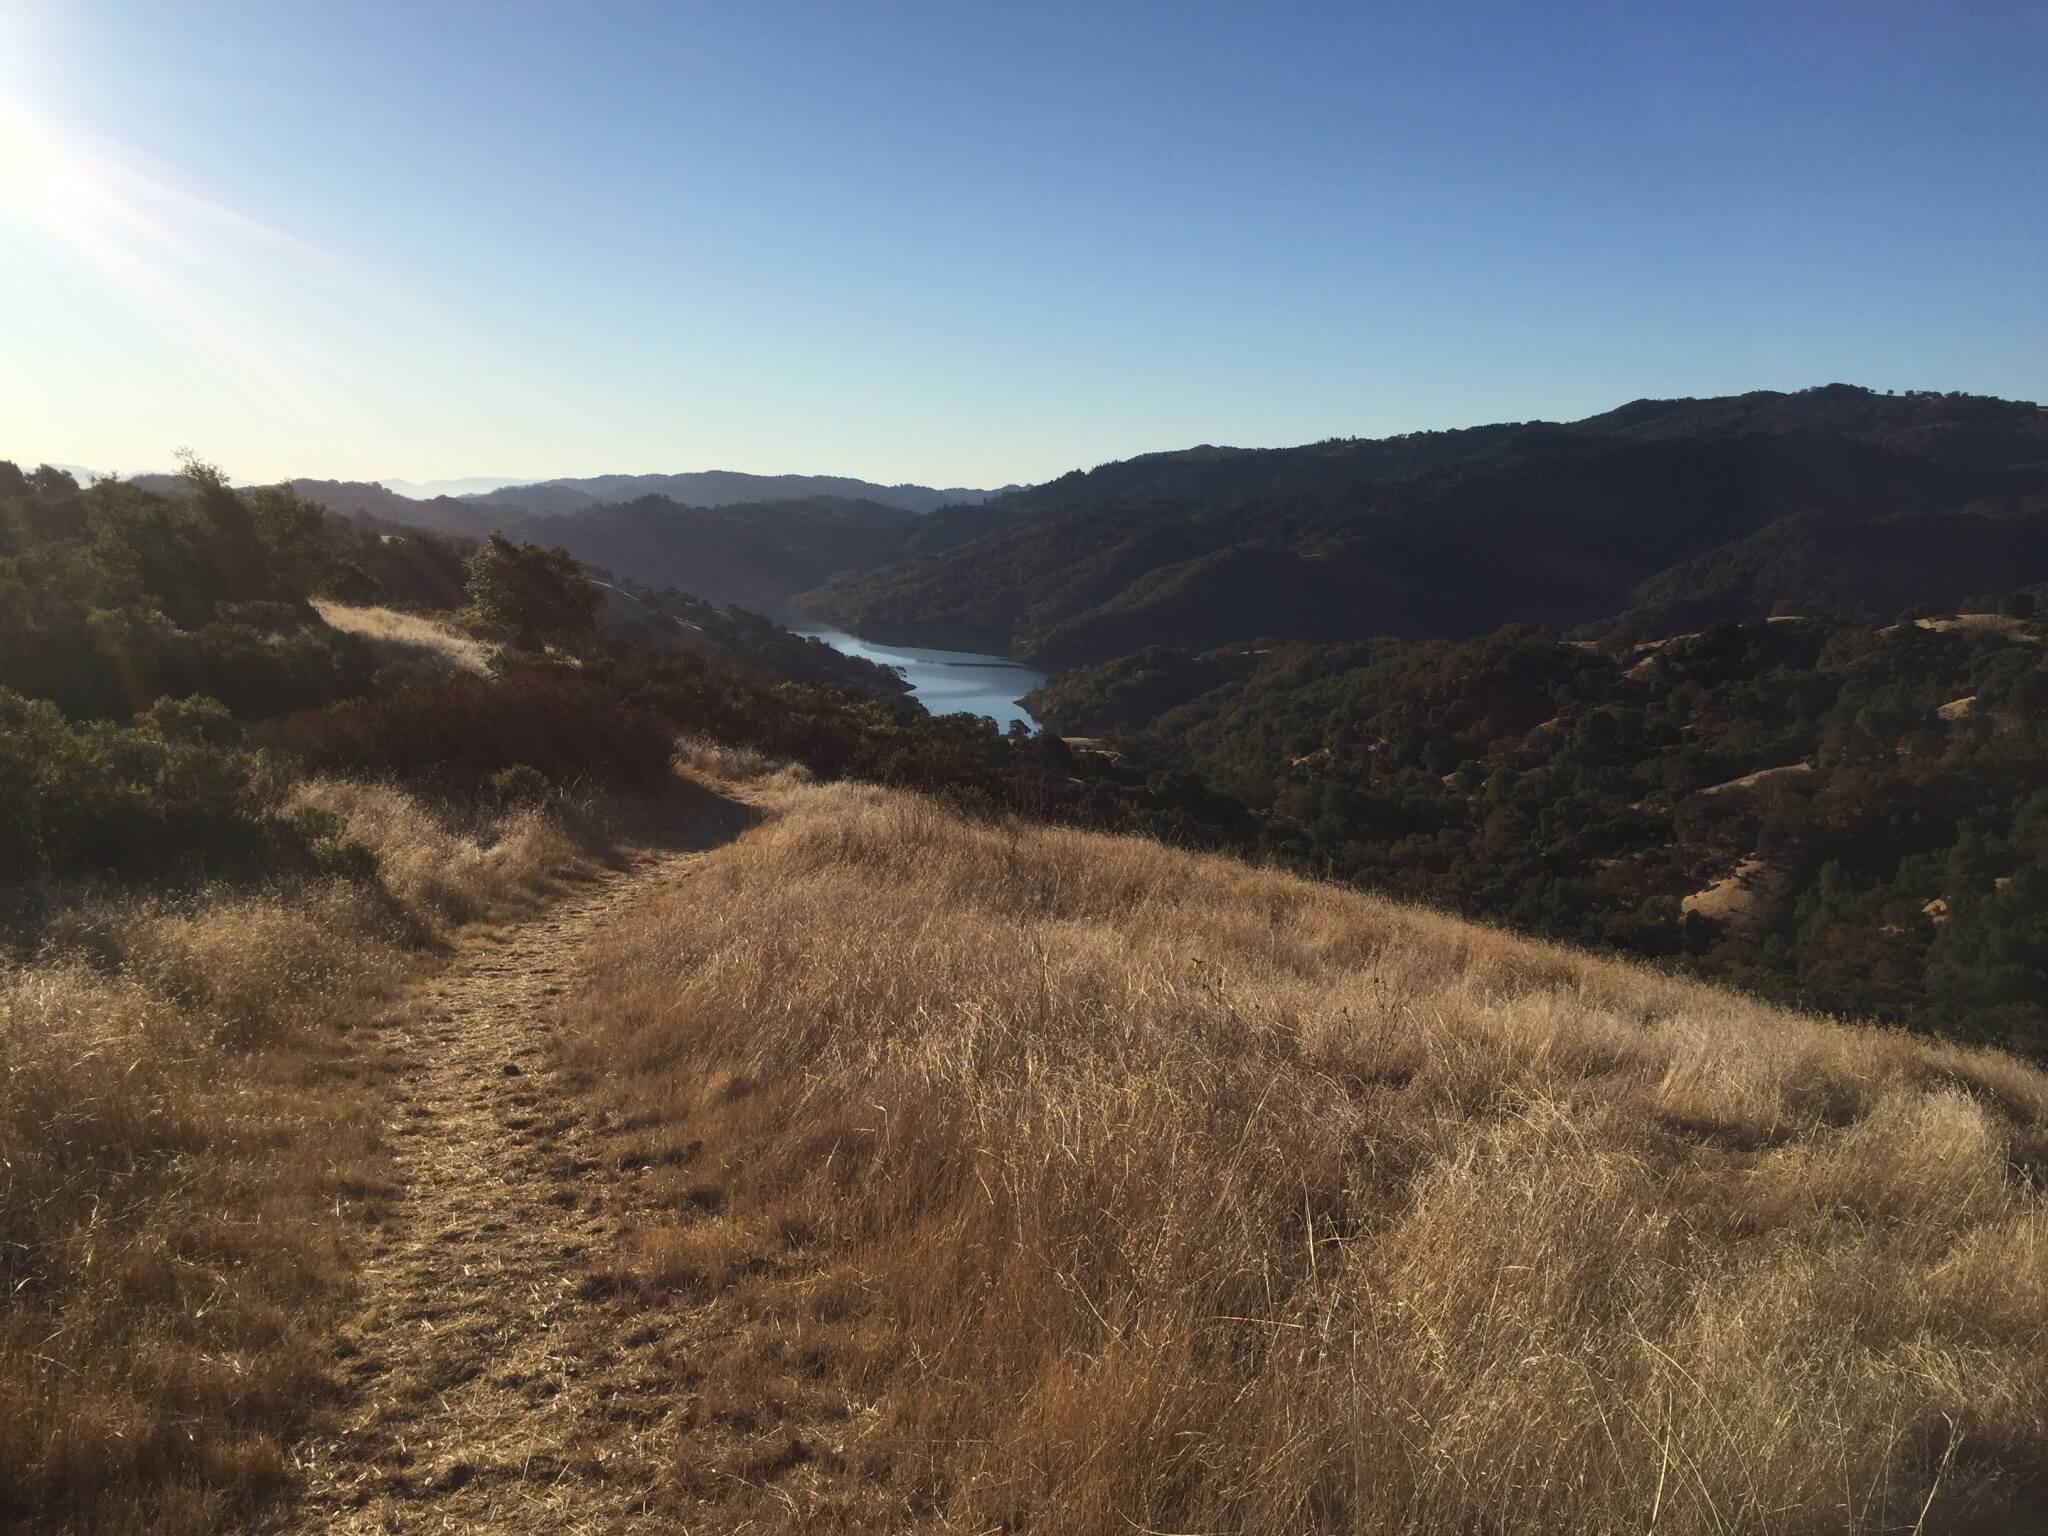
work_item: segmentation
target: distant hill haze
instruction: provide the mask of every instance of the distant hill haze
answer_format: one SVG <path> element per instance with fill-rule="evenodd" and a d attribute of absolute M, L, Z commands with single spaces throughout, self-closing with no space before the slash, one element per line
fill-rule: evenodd
<path fill-rule="evenodd" d="M 914 484 L 884 485 L 848 477 L 825 475 L 763 475 L 717 470 L 668 474 L 615 474 L 508 485 L 467 498 L 547 512 L 572 512 L 596 504 L 632 501 L 653 495 L 700 508 L 829 497 L 875 503 L 923 514 L 948 505 L 974 505 L 1015 489 L 936 488 Z"/>
<path fill-rule="evenodd" d="M 379 482 L 384 487 L 406 497 L 421 500 L 428 500 L 442 496 L 454 497 L 486 493 L 503 488 L 531 483 L 517 477 L 476 476 L 451 479 L 440 479 L 421 483 L 388 477 Z"/>
<path fill-rule="evenodd" d="M 563 546 L 583 562 L 660 588 L 674 587 L 718 604 L 736 604 L 783 618 L 794 617 L 791 598 L 838 575 L 872 568 L 904 558 L 909 527 L 940 507 L 977 504 L 997 492 L 912 485 L 883 486 L 837 476 L 768 476 L 710 471 L 669 475 L 613 475 L 506 486 L 465 495 L 414 499 L 378 483 L 300 480 L 291 483 L 307 499 L 352 518 L 475 539 L 500 530 L 512 537 Z"/>
<path fill-rule="evenodd" d="M 361 512 L 453 532 L 489 532 L 503 515 L 555 516 L 654 497 L 703 508 L 829 498 L 869 502 L 921 515 L 948 506 L 974 506 L 1021 489 L 938 488 L 910 483 L 883 485 L 850 477 L 826 475 L 764 475 L 716 470 L 667 474 L 620 474 L 528 480 L 505 477 L 471 477 L 420 482 L 398 479 L 353 482 L 300 477 L 290 482 L 304 494 L 337 511 Z M 125 477 L 159 493 L 175 487 L 176 475 L 148 473 Z M 82 483 L 97 476 L 80 466 L 62 465 Z"/>
<path fill-rule="evenodd" d="M 388 530 L 415 529 L 465 539 L 480 539 L 497 530 L 517 539 L 562 546 L 587 565 L 628 577 L 654 589 L 675 588 L 719 605 L 735 604 L 782 618 L 793 617 L 790 598 L 837 575 L 879 566 L 904 557 L 907 530 L 921 518 L 913 509 L 872 500 L 822 495 L 698 506 L 651 493 L 620 502 L 597 501 L 570 485 L 535 485 L 476 496 L 411 499 L 374 482 L 299 479 L 288 482 L 304 498 L 350 520 Z M 139 487 L 159 494 L 182 495 L 185 483 L 173 474 L 133 476 Z M 769 478 L 736 476 L 736 482 Z"/>

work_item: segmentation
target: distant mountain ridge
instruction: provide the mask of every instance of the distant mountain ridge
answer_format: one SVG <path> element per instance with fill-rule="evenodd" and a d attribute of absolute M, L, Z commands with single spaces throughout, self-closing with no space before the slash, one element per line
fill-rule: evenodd
<path fill-rule="evenodd" d="M 1830 385 L 1801 391 L 1632 402 L 1577 422 L 1514 422 L 1259 450 L 1202 445 L 1079 469 L 1041 485 L 990 492 L 719 471 L 562 479 L 418 501 L 376 482 L 292 481 L 301 494 L 341 514 L 476 539 L 493 531 L 562 545 L 579 558 L 645 582 L 844 628 L 867 639 L 1018 656 L 1051 670 L 1109 660 L 1155 644 L 1196 650 L 1263 639 L 1331 643 L 1381 636 L 1458 639 L 1517 623 L 1590 634 L 1623 619 L 1661 633 L 1765 614 L 1782 603 L 1862 617 L 2016 589 L 2048 578 L 2048 412 L 2029 402 Z"/>
<path fill-rule="evenodd" d="M 395 478 L 385 478 L 378 483 L 400 495 L 419 500 L 429 500 L 442 496 L 458 497 L 486 493 L 503 488 L 534 483 L 518 477 L 486 476 L 474 476 L 450 479 L 439 479 L 421 483 Z"/>
<path fill-rule="evenodd" d="M 1518 622 L 1569 631 L 1627 616 L 1654 628 L 1763 615 L 1780 602 L 1812 602 L 1834 613 L 1895 611 L 1900 599 L 1943 604 L 2048 578 L 2048 413 L 2031 403 L 1932 392 L 1886 395 L 1846 384 L 1795 392 L 1636 402 L 1582 421 L 1509 423 L 1375 440 L 1335 439 L 1288 449 L 1195 448 L 1106 464 L 978 505 L 931 513 L 908 532 L 904 561 L 842 576 L 797 599 L 800 610 L 872 640 L 1004 653 L 1053 669 L 1106 660 L 1153 644 L 1198 649 L 1259 639 L 1335 642 L 1381 636 L 1457 639 Z"/>
<path fill-rule="evenodd" d="M 602 505 L 635 501 L 651 496 L 703 508 L 829 498 L 868 502 L 923 515 L 950 506 L 973 506 L 1025 489 L 1013 484 L 991 490 L 965 487 L 937 488 L 909 482 L 886 485 L 845 476 L 788 474 L 764 475 L 722 469 L 664 474 L 619 474 L 527 480 L 485 476 L 417 482 L 397 478 L 354 482 L 301 476 L 290 483 L 330 505 L 337 496 L 351 500 L 351 508 L 397 517 L 397 504 L 463 503 L 482 510 L 470 515 L 445 506 L 433 515 L 433 526 L 449 531 L 489 531 L 494 512 L 501 510 L 543 516 L 578 513 Z M 168 473 L 145 473 L 123 477 L 150 489 L 166 490 L 177 477 Z M 76 465 L 61 465 L 83 483 L 97 475 Z"/>
<path fill-rule="evenodd" d="M 870 568 L 900 558 L 905 530 L 916 522 L 917 513 L 871 501 L 828 496 L 712 506 L 687 505 L 663 496 L 649 495 L 627 502 L 598 504 L 587 511 L 521 518 L 505 530 L 520 538 L 564 547 L 585 564 L 626 574 L 649 588 L 675 587 L 717 604 L 736 604 L 780 618 L 793 617 L 792 596 L 843 572 Z"/>
<path fill-rule="evenodd" d="M 829 497 L 875 503 L 923 514 L 949 505 L 976 505 L 1019 488 L 1014 486 L 993 490 L 958 487 L 942 489 L 911 483 L 884 485 L 847 476 L 790 474 L 766 475 L 722 470 L 663 474 L 612 474 L 587 477 L 561 477 L 529 483 L 517 483 L 467 496 L 462 499 L 520 506 L 535 511 L 566 512 L 581 510 L 575 498 L 583 498 L 582 505 L 627 502 L 654 495 L 692 506 L 709 507 Z"/>
<path fill-rule="evenodd" d="M 824 495 L 711 505 L 688 504 L 653 493 L 618 502 L 595 502 L 571 487 L 544 485 L 472 497 L 409 498 L 379 483 L 299 479 L 288 482 L 302 497 L 342 517 L 385 530 L 414 529 L 464 539 L 481 539 L 496 531 L 518 539 L 563 546 L 580 561 L 630 578 L 652 589 L 674 588 L 719 605 L 736 604 L 778 617 L 794 617 L 789 598 L 836 575 L 901 559 L 906 532 L 922 515 L 911 509 L 868 499 Z M 186 488 L 177 475 L 142 475 L 131 482 L 158 495 L 181 496 Z"/>

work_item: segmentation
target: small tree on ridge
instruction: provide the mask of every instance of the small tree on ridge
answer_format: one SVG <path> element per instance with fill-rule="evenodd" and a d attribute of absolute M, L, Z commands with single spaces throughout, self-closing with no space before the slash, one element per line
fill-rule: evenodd
<path fill-rule="evenodd" d="M 548 640 L 579 641 L 593 629 L 602 597 L 569 552 L 559 547 L 513 542 L 495 531 L 468 561 L 467 589 L 478 614 L 513 631 L 515 645 L 524 650 L 541 650 Z"/>

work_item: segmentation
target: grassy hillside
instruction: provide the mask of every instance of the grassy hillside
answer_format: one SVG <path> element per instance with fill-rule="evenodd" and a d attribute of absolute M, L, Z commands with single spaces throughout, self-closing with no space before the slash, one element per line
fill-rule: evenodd
<path fill-rule="evenodd" d="M 290 809 L 325 819 L 337 846 L 355 850 L 342 873 L 275 874 L 233 886 L 17 884 L 18 869 L 0 871 L 0 1358 L 0 1527 L 167 1534 L 246 1529 L 291 1486 L 288 1449 L 339 1396 L 329 1344 L 355 1286 L 356 1245 L 391 1194 L 383 1144 L 384 1100 L 375 1053 L 355 1045 L 407 983 L 439 965 L 448 938 L 463 926 L 532 909 L 609 858 L 609 838 L 573 812 L 465 810 L 388 786 L 309 778 L 291 792 Z"/>
<path fill-rule="evenodd" d="M 196 464 L 174 498 L 0 463 L 0 1528 L 91 1532 L 245 1530 L 270 1519 L 298 1482 L 289 1447 L 317 1430 L 357 1378 L 341 1358 L 336 1327 L 363 1273 L 364 1224 L 398 1198 L 387 1165 L 391 1097 L 373 1024 L 410 1022 L 400 989 L 441 965 L 455 936 L 478 920 L 529 911 L 614 858 L 617 841 L 587 814 L 627 789 L 667 785 L 678 730 L 798 757 L 819 771 L 922 783 L 984 813 L 1016 806 L 1116 823 L 1171 818 L 1175 803 L 1133 771 L 1079 773 L 1053 742 L 1002 737 L 988 722 L 933 720 L 907 700 L 818 685 L 824 651 L 756 619 L 667 593 L 659 616 L 696 629 L 703 646 L 662 655 L 604 640 L 589 622 L 595 595 L 570 561 L 508 546 L 482 567 L 441 539 L 346 529 L 286 487 L 243 492 Z M 435 616 L 467 583 L 483 625 Z M 424 614 L 379 605 L 392 585 L 416 595 Z"/>
<path fill-rule="evenodd" d="M 901 562 L 837 577 L 801 600 L 807 610 L 873 639 L 1000 651 L 1053 667 L 1101 661 L 1156 643 L 1202 648 L 1265 637 L 1321 643 L 1384 636 L 1456 639 L 1515 622 L 1569 629 L 1631 610 L 1687 622 L 1757 616 L 1790 599 L 1851 613 L 1892 611 L 1908 600 L 1944 604 L 2048 577 L 2048 525 L 2039 499 L 2048 481 L 2048 415 L 2028 403 L 1958 396 L 1891 397 L 1833 385 L 1793 395 L 1768 393 L 1701 401 L 1646 401 L 1575 424 L 1533 423 L 1271 450 L 1198 449 L 1105 465 L 977 508 L 950 510 L 913 530 Z M 1777 538 L 1778 523 L 1810 513 L 1803 535 Z"/>
<path fill-rule="evenodd" d="M 652 1213 L 588 1282 L 594 1338 L 628 1336 L 648 1312 L 683 1320 L 669 1405 L 636 1441 L 664 1468 L 655 1508 L 690 1530 L 988 1531 L 2023 1531 L 2048 1497 L 2048 1078 L 2004 1056 L 1838 1025 L 1390 903 L 1140 841 L 958 821 L 919 797 L 778 777 L 750 789 L 771 819 L 607 932 L 565 1014 L 565 1048 Z"/>
<path fill-rule="evenodd" d="M 1477 641 L 1149 650 L 1055 679 L 1027 701 L 1051 728 L 1186 757 L 1212 787 L 1257 811 L 1265 850 L 1303 867 L 1563 939 L 1627 948 L 1795 1003 L 1998 1043 L 2048 1059 L 2048 655 L 2039 621 L 1986 613 L 1875 626 L 1786 617 L 1650 641 L 1619 630 L 1593 645 L 1511 628 Z"/>

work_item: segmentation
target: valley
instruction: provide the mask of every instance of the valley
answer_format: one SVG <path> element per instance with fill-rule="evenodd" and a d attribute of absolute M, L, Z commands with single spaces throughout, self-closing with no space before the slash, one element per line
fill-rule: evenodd
<path fill-rule="evenodd" d="M 2042 1536 L 2048 1529 L 2048 355 L 2048 29 L 2039 6 L 1405 6 L 291 5 L 0 0 L 0 1536 Z"/>
<path fill-rule="evenodd" d="M 1785 1510 L 1851 1530 L 2019 1531 L 2041 1488 L 2040 1232 L 2048 1124 L 2048 658 L 2036 428 L 2005 402 L 1823 391 L 1390 442 L 1161 456 L 928 512 L 832 497 L 692 507 L 656 495 L 434 528 L 297 484 L 241 490 L 197 460 L 172 487 L 0 470 L 0 1025 L 17 1067 L 1 1081 L 0 1517 L 27 1530 L 1155 1529 L 1473 1530 L 1505 1509 L 1560 1529 L 1768 1530 Z M 853 613 L 897 644 L 823 628 L 817 614 Z"/>
<path fill-rule="evenodd" d="M 973 653 L 878 645 L 833 631 L 813 631 L 805 637 L 821 640 L 841 652 L 902 672 L 911 695 L 927 711 L 936 715 L 963 712 L 992 720 L 999 729 L 1008 729 L 1014 722 L 1034 731 L 1038 723 L 1022 703 L 1023 698 L 1046 682 L 1046 677 L 1004 657 Z"/>

